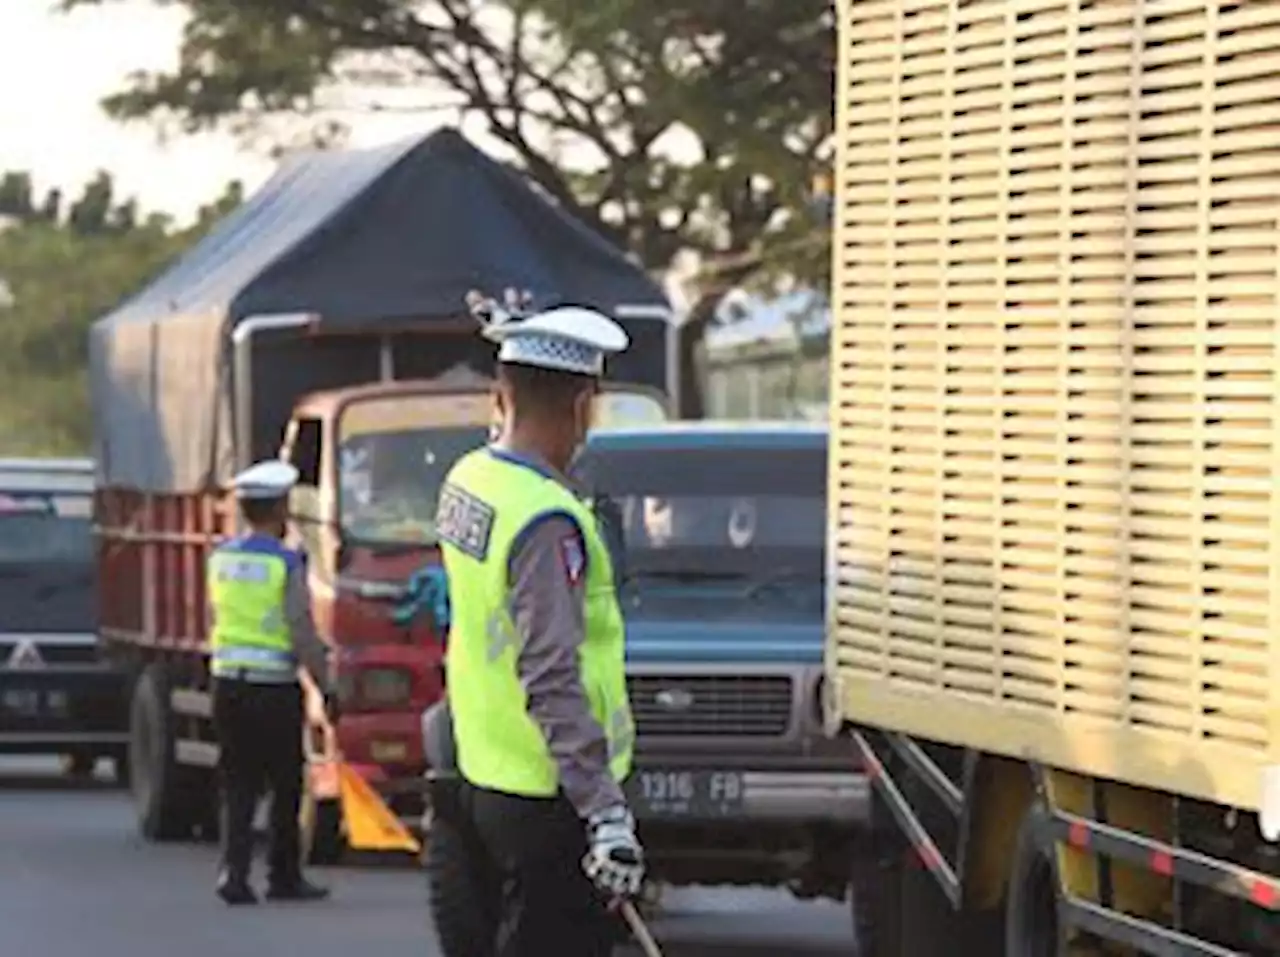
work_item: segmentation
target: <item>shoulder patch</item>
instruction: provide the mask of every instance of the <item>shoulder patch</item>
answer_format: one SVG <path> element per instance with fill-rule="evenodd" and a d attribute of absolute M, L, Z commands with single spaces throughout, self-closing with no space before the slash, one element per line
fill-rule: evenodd
<path fill-rule="evenodd" d="M 586 567 L 586 557 L 582 537 L 578 532 L 563 536 L 560 542 L 559 547 L 562 564 L 566 577 L 570 585 L 577 586 L 582 582 Z"/>
<path fill-rule="evenodd" d="M 496 512 L 491 505 L 450 483 L 446 483 L 441 492 L 437 513 L 436 530 L 440 539 L 478 561 L 483 561 L 487 555 Z"/>

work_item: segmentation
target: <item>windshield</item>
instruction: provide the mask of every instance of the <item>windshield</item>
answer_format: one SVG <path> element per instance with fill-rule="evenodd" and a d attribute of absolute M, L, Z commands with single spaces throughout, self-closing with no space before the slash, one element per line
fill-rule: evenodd
<path fill-rule="evenodd" d="M 0 632 L 82 632 L 92 629 L 95 620 L 94 547 L 91 520 L 91 498 L 86 494 L 0 493 Z"/>
<path fill-rule="evenodd" d="M 93 560 L 93 544 L 91 520 L 91 501 L 88 495 L 77 495 L 0 492 L 0 566 L 6 571 L 31 565 L 63 565 L 89 567 Z"/>
<path fill-rule="evenodd" d="M 344 534 L 353 540 L 375 544 L 426 546 L 436 545 L 435 520 L 440 489 L 450 468 L 463 455 L 488 441 L 493 406 L 487 392 L 403 395 L 355 401 L 345 408 L 338 422 L 340 487 L 339 516 Z M 612 424 L 649 422 L 666 417 L 660 402 L 644 394 L 621 391 L 604 393 L 597 402 L 596 417 Z"/>
<path fill-rule="evenodd" d="M 463 455 L 485 443 L 487 427 L 474 426 L 423 430 L 392 431 L 353 437 L 341 443 L 341 524 L 348 536 L 361 541 L 430 546 L 436 543 L 435 520 L 439 491 L 450 468 Z"/>
<path fill-rule="evenodd" d="M 694 580 L 726 579 L 810 581 L 821 582 L 825 536 L 825 452 L 812 449 L 672 449 L 664 451 L 592 450 L 584 457 L 582 478 L 591 494 L 608 496 L 617 506 L 621 519 L 627 571 L 632 578 L 658 577 Z"/>

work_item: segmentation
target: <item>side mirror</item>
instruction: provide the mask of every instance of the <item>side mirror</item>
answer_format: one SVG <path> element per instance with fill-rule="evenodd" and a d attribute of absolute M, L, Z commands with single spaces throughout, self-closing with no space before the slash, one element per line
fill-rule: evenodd
<path fill-rule="evenodd" d="M 607 495 L 598 495 L 593 500 L 592 508 L 598 527 L 608 549 L 613 566 L 615 582 L 620 586 L 627 579 L 625 532 L 622 510 L 618 503 Z"/>

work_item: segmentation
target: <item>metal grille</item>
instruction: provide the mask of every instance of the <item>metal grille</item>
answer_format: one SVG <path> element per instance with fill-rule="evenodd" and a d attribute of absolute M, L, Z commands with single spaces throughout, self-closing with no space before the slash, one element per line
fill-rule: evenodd
<path fill-rule="evenodd" d="M 1044 760 L 1062 767 L 1257 809 L 1265 767 L 1280 764 L 1280 496 L 1278 490 L 1280 140 L 1275 99 L 1280 57 L 1280 3 L 1189 0 L 863 0 L 842 3 L 831 470 L 837 570 L 835 655 L 845 716 L 949 742 Z"/>
<path fill-rule="evenodd" d="M 672 675 L 668 676 L 632 676 L 629 680 L 629 693 L 638 736 L 781 736 L 789 731 L 792 711 L 792 682 L 788 676 L 720 676 Z"/>
<path fill-rule="evenodd" d="M 95 664 L 99 659 L 96 644 L 91 638 L 82 644 L 42 643 L 37 639 L 34 644 L 40 656 L 42 664 L 46 666 Z M 5 667 L 17 647 L 18 643 L 8 638 L 0 637 L 0 667 Z"/>

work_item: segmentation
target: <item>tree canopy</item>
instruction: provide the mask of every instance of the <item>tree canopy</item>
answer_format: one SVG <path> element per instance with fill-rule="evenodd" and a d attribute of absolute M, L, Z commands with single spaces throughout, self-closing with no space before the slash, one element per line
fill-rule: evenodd
<path fill-rule="evenodd" d="M 810 178 L 822 168 L 832 128 L 834 38 L 829 0 L 321 0 L 174 0 L 190 14 L 174 71 L 138 75 L 105 103 L 117 118 L 169 118 L 191 131 L 229 125 L 240 130 L 267 119 L 305 117 L 326 135 L 351 111 L 438 109 L 442 103 L 462 118 L 479 119 L 528 175 L 567 208 L 659 271 L 686 248 L 714 259 L 742 259 L 819 280 L 827 268 L 825 233 L 807 215 Z M 61 0 L 66 9 L 114 0 Z"/>
<path fill-rule="evenodd" d="M 89 445 L 91 423 L 86 380 L 88 329 L 91 323 L 140 287 L 242 199 L 239 184 L 232 184 L 223 196 L 203 209 L 194 225 L 179 230 L 165 215 L 141 216 L 133 199 L 119 199 L 109 173 L 98 173 L 70 203 L 57 188 L 37 196 L 29 172 L 0 173 L 0 302 L 0 375 L 6 387 L 0 392 L 0 455 L 83 454 Z"/>

